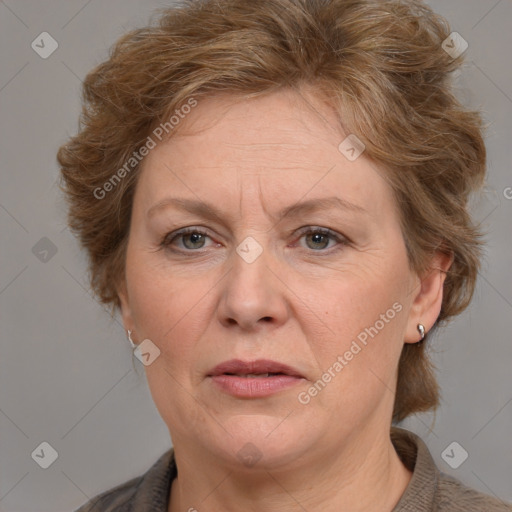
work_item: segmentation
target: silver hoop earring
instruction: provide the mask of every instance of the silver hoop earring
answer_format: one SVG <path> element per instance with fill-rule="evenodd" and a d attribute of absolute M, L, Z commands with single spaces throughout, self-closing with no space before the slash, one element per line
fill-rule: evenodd
<path fill-rule="evenodd" d="M 420 322 L 417 326 L 417 329 L 420 334 L 421 338 L 419 341 L 422 342 L 425 337 L 425 328 Z"/>
<path fill-rule="evenodd" d="M 129 341 L 132 347 L 132 348 L 136 348 L 136 346 L 133 341 L 131 337 L 131 335 L 132 331 L 130 330 L 127 331 L 128 339 Z"/>

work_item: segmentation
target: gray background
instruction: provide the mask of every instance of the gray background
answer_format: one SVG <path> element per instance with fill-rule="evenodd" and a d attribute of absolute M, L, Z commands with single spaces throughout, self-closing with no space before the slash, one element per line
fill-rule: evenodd
<path fill-rule="evenodd" d="M 154 9 L 172 3 L 142 0 L 77 0 L 0 0 L 1 74 L 0 79 L 1 173 L 0 206 L 1 241 L 0 294 L 1 321 L 0 380 L 0 511 L 69 511 L 99 492 L 144 472 L 170 445 L 168 431 L 151 400 L 141 364 L 132 355 L 119 319 L 113 320 L 90 295 L 85 274 L 86 262 L 65 224 L 65 207 L 56 185 L 58 171 L 55 156 L 58 146 L 77 129 L 81 80 L 87 71 L 106 57 L 108 48 L 125 30 L 145 24 Z M 466 104 L 482 109 L 489 124 L 486 139 L 489 152 L 489 174 L 486 194 L 473 205 L 475 214 L 488 230 L 486 258 L 472 307 L 434 339 L 432 346 L 443 391 L 443 404 L 436 415 L 422 415 L 406 421 L 404 425 L 420 434 L 427 442 L 440 468 L 471 486 L 512 502 L 512 397 L 510 373 L 512 358 L 512 248 L 510 226 L 512 203 L 511 145 L 512 139 L 512 77 L 510 59 L 512 48 L 512 1 L 506 0 L 431 0 L 430 4 L 469 42 L 465 66 L 457 80 L 460 96 Z M 60 45 L 51 56 L 44 60 L 30 47 L 33 40 L 46 30 Z M 468 452 L 469 458 L 455 470 L 449 467 L 440 454 L 454 440 Z M 45 440 L 58 452 L 58 459 L 47 469 L 41 469 L 30 455 Z M 462 452 L 457 446 L 452 456 L 457 459 Z"/>

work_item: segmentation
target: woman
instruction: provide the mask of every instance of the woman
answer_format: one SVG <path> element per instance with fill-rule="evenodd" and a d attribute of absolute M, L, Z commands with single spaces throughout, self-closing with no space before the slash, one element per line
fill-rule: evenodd
<path fill-rule="evenodd" d="M 174 446 L 145 474 L 93 499 L 79 511 L 224 511 L 228 510 L 511 511 L 511 506 L 470 489 L 438 471 L 424 443 L 412 433 L 390 426 L 411 414 L 436 408 L 439 392 L 425 349 L 431 330 L 463 310 L 471 300 L 479 264 L 479 233 L 467 215 L 467 199 L 485 180 L 485 152 L 478 113 L 464 110 L 450 92 L 449 75 L 461 62 L 442 47 L 451 35 L 447 24 L 420 1 L 322 0 L 194 1 L 164 12 L 158 24 L 126 34 L 117 44 L 110 58 L 90 73 L 85 80 L 81 131 L 60 149 L 58 156 L 69 205 L 69 222 L 90 257 L 91 284 L 102 301 L 120 310 L 128 336 L 145 368 L 153 399 L 169 430 Z"/>

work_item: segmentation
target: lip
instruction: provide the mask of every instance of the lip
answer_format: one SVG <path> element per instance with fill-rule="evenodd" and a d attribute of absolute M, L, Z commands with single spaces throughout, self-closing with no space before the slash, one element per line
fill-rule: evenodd
<path fill-rule="evenodd" d="M 209 372 L 208 376 L 217 388 L 233 396 L 241 398 L 260 398 L 268 396 L 296 385 L 305 380 L 299 371 L 292 367 L 275 361 L 262 359 L 251 361 L 243 361 L 238 359 L 234 359 L 222 363 L 218 365 Z M 265 374 L 272 373 L 278 374 L 264 377 L 247 377 L 247 375 L 254 374 Z"/>

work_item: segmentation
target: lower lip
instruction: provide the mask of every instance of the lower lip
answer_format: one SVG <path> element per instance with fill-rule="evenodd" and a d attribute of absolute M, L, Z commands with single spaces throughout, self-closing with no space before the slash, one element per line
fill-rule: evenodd
<path fill-rule="evenodd" d="M 268 396 L 291 387 L 304 380 L 304 378 L 286 375 L 280 375 L 269 377 L 242 377 L 231 375 L 219 375 L 210 377 L 213 382 L 225 392 L 234 396 L 242 398 L 259 398 Z"/>

